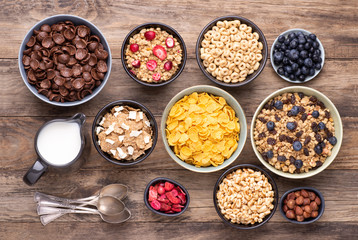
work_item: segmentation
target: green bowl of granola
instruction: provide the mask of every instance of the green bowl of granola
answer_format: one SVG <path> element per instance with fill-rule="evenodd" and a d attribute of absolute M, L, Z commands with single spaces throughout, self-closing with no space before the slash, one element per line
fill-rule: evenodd
<path fill-rule="evenodd" d="M 281 89 L 270 94 L 259 106 L 254 114 L 250 132 L 252 146 L 256 155 L 264 166 L 277 175 L 288 178 L 299 179 L 310 177 L 315 175 L 321 172 L 331 164 L 337 155 L 341 146 L 343 137 L 343 125 L 338 111 L 332 102 L 322 93 L 314 89 L 302 86 L 298 87 L 294 86 Z"/>

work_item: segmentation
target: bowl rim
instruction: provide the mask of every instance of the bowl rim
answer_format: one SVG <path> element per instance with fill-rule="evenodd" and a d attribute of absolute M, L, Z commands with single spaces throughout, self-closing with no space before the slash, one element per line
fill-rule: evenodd
<path fill-rule="evenodd" d="M 278 42 L 278 37 L 282 35 L 286 36 L 291 33 L 293 32 L 295 33 L 300 31 L 306 34 L 311 34 L 311 32 L 307 30 L 298 28 L 294 28 L 285 31 L 278 35 L 276 39 L 274 41 L 271 47 L 270 52 L 270 60 L 272 68 L 273 68 L 277 75 L 288 82 L 293 83 L 300 84 L 305 83 L 311 80 L 317 76 L 321 71 L 323 68 L 325 61 L 325 51 L 322 42 L 316 36 L 317 41 L 319 44 L 320 45 L 319 48 L 321 51 L 321 57 L 322 59 L 321 68 L 320 70 L 316 70 L 315 68 L 315 74 L 312 76 L 310 76 L 303 81 L 295 80 L 291 80 L 288 78 L 284 76 L 282 76 L 277 72 L 278 66 L 275 65 L 273 59 L 273 53 L 275 44 Z"/>
<path fill-rule="evenodd" d="M 152 87 L 158 87 L 166 85 L 172 82 L 180 76 L 180 75 L 183 71 L 185 67 L 187 58 L 187 51 L 186 46 L 184 40 L 178 32 L 172 27 L 166 24 L 158 22 L 147 22 L 149 23 L 144 23 L 139 25 L 135 27 L 127 34 L 122 43 L 121 52 L 121 60 L 123 67 L 125 71 L 130 77 L 131 78 L 137 82 L 145 86 Z M 148 83 L 141 80 L 132 75 L 126 65 L 125 56 L 125 49 L 127 45 L 127 42 L 133 33 L 140 29 L 142 29 L 148 27 L 153 27 L 153 25 L 160 26 L 164 30 L 168 29 L 175 33 L 175 37 L 181 42 L 183 50 L 182 53 L 183 56 L 181 65 L 182 65 L 172 77 L 172 78 L 166 81 L 159 83 Z"/>
<path fill-rule="evenodd" d="M 18 59 L 18 63 L 19 71 L 23 81 L 28 89 L 29 89 L 31 93 L 41 100 L 49 104 L 62 107 L 70 107 L 80 105 L 89 101 L 102 91 L 108 80 L 111 73 L 112 63 L 112 57 L 110 47 L 103 33 L 99 29 L 98 27 L 88 20 L 78 16 L 69 14 L 56 14 L 58 15 L 53 15 L 45 18 L 39 21 L 32 26 L 26 34 L 23 39 L 21 43 L 19 48 Z M 26 47 L 25 39 L 29 36 L 33 36 L 33 30 L 38 28 L 42 25 L 47 23 L 50 20 L 56 18 L 71 18 L 76 19 L 82 21 L 84 25 L 89 26 L 97 31 L 102 39 L 105 47 L 106 45 L 108 49 L 107 71 L 102 82 L 100 86 L 96 87 L 95 91 L 91 94 L 80 100 L 75 101 L 71 102 L 65 102 L 63 103 L 59 102 L 51 101 L 45 96 L 39 94 L 35 89 L 27 80 L 27 75 L 22 62 L 23 55 L 23 51 L 21 49 Z M 58 20 L 63 22 L 65 20 Z"/>
<path fill-rule="evenodd" d="M 256 156 L 265 167 L 272 172 L 282 177 L 293 179 L 301 179 L 311 177 L 321 172 L 327 168 L 334 160 L 338 154 L 342 143 L 343 135 L 343 127 L 341 118 L 339 113 L 337 109 L 333 103 L 329 98 L 319 91 L 309 87 L 301 86 L 290 86 L 275 91 L 267 96 L 260 104 L 257 108 L 252 118 L 251 126 L 250 131 L 251 144 Z M 256 120 L 259 113 L 263 107 L 268 101 L 274 97 L 284 93 L 291 92 L 300 92 L 306 90 L 312 92 L 315 97 L 319 98 L 325 102 L 329 103 L 332 107 L 329 108 L 330 112 L 334 112 L 337 117 L 337 123 L 335 120 L 335 132 L 341 133 L 339 138 L 336 133 L 337 143 L 334 147 L 338 150 L 330 156 L 326 159 L 324 164 L 320 167 L 314 170 L 311 170 L 307 173 L 292 173 L 294 174 L 284 172 L 275 168 L 263 159 L 261 155 L 258 151 L 255 143 L 253 134 Z"/>
<path fill-rule="evenodd" d="M 196 57 L 197 63 L 199 67 L 202 72 L 208 79 L 217 84 L 224 87 L 237 87 L 242 86 L 252 81 L 258 77 L 266 66 L 268 55 L 268 48 L 267 41 L 263 32 L 257 25 L 250 20 L 246 18 L 240 16 L 234 15 L 228 15 L 226 16 L 219 17 L 209 22 L 201 31 L 198 37 L 195 47 Z M 201 40 L 203 36 L 209 29 L 211 25 L 221 20 L 230 20 L 234 19 L 242 21 L 252 27 L 252 26 L 256 28 L 256 30 L 262 38 L 263 49 L 267 49 L 266 50 L 260 63 L 259 68 L 252 74 L 249 76 L 253 76 L 249 80 L 245 79 L 244 81 L 236 83 L 226 83 L 218 80 L 206 71 L 201 59 L 199 55 L 200 49 Z"/>
<path fill-rule="evenodd" d="M 296 187 L 285 192 L 281 197 L 279 203 L 279 207 L 281 215 L 287 220 L 292 223 L 299 224 L 307 224 L 312 223 L 318 220 L 323 214 L 325 210 L 325 201 L 323 195 L 320 191 L 313 187 Z M 282 208 L 284 200 L 289 193 L 294 192 L 300 190 L 304 190 L 302 189 L 315 192 L 316 195 L 318 195 L 321 201 L 321 204 L 319 209 L 319 213 L 317 217 L 310 220 L 306 221 L 299 222 L 299 221 L 287 218 Z"/>
<path fill-rule="evenodd" d="M 172 159 L 178 164 L 186 169 L 194 172 L 203 173 L 209 173 L 218 171 L 225 168 L 229 166 L 238 158 L 242 151 L 245 145 L 247 137 L 247 126 L 246 117 L 243 109 L 238 101 L 231 94 L 224 90 L 218 87 L 207 85 L 197 85 L 184 89 L 178 93 L 169 101 L 164 110 L 162 115 L 161 124 L 161 134 L 165 149 Z M 164 115 L 165 111 L 169 113 L 171 107 L 178 101 L 185 96 L 197 91 L 198 92 L 205 92 L 210 93 L 212 89 L 218 91 L 223 94 L 218 96 L 224 97 L 227 102 L 227 98 L 230 98 L 238 105 L 240 114 L 241 114 L 243 121 L 239 119 L 240 127 L 240 138 L 238 142 L 243 141 L 242 147 L 240 150 L 239 146 L 230 157 L 223 162 L 230 160 L 227 165 L 222 164 L 216 167 L 211 166 L 207 167 L 196 167 L 183 161 L 176 156 L 166 140 L 166 132 L 165 134 L 166 120 L 168 115 Z M 197 89 L 204 88 L 206 89 L 203 91 Z M 235 111 L 237 117 L 239 118 L 239 114 Z M 185 93 L 189 91 L 191 93 Z M 233 108 L 230 104 L 229 106 Z M 225 95 L 226 97 L 222 96 Z"/>
<path fill-rule="evenodd" d="M 119 100 L 113 101 L 107 104 L 99 110 L 94 119 L 92 125 L 92 141 L 97 151 L 102 157 L 108 161 L 117 165 L 124 166 L 129 166 L 137 164 L 145 160 L 153 151 L 156 145 L 158 137 L 158 127 L 154 116 L 150 110 L 142 104 L 136 101 L 123 99 L 124 100 Z M 123 162 L 109 158 L 100 148 L 97 141 L 96 137 L 96 133 L 95 133 L 97 125 L 96 123 L 100 117 L 102 117 L 103 113 L 107 113 L 110 108 L 115 106 L 118 105 L 123 106 L 129 104 L 127 103 L 134 105 L 138 108 L 142 110 L 144 109 L 147 113 L 145 113 L 149 120 L 152 119 L 153 123 L 152 129 L 153 133 L 153 142 L 152 146 L 148 151 L 148 152 L 140 156 L 138 160 L 133 161 L 129 162 Z"/>
<path fill-rule="evenodd" d="M 258 228 L 268 222 L 272 217 L 276 211 L 279 201 L 278 187 L 274 179 L 269 173 L 269 172 L 258 166 L 251 164 L 240 164 L 230 168 L 220 175 L 214 187 L 213 193 L 213 197 L 214 205 L 216 211 L 219 216 L 224 222 L 225 223 L 230 226 L 239 229 L 244 229 L 246 230 Z M 262 222 L 257 224 L 258 225 L 247 225 L 232 223 L 230 222 L 226 219 L 224 217 L 221 213 L 217 204 L 216 194 L 219 186 L 223 179 L 230 173 L 238 169 L 242 169 L 243 168 L 253 168 L 260 171 L 262 173 L 268 178 L 270 184 L 271 184 L 275 194 L 274 199 L 274 207 L 269 215 L 265 216 L 265 218 Z"/>
<path fill-rule="evenodd" d="M 144 192 L 144 202 L 147 208 L 153 212 L 160 215 L 164 216 L 175 217 L 180 215 L 184 213 L 187 209 L 189 207 L 190 199 L 189 193 L 185 187 L 181 184 L 174 180 L 164 177 L 158 177 L 156 178 L 151 180 L 147 185 Z M 173 183 L 173 184 L 178 186 L 185 192 L 186 196 L 186 202 L 184 207 L 181 212 L 173 213 L 167 213 L 161 212 L 156 210 L 151 207 L 148 200 L 149 188 L 157 182 L 159 182 L 160 181 L 167 181 Z"/>

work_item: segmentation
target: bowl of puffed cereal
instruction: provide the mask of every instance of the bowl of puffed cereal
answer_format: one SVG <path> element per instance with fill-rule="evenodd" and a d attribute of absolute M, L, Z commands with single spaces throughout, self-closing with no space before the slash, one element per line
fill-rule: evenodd
<path fill-rule="evenodd" d="M 342 122 L 338 111 L 332 102 L 322 93 L 314 89 L 301 86 L 296 87 L 287 87 L 274 92 L 264 99 L 257 109 L 253 117 L 250 134 L 252 146 L 256 155 L 264 166 L 276 174 L 287 178 L 300 179 L 310 177 L 319 173 L 328 167 L 333 161 L 337 155 L 342 144 L 343 132 Z"/>
<path fill-rule="evenodd" d="M 201 32 L 196 43 L 196 58 L 199 66 L 204 75 L 216 84 L 227 87 L 238 87 L 246 84 L 257 78 L 264 68 L 268 57 L 268 49 L 266 40 L 262 31 L 251 21 L 245 18 L 238 16 L 224 16 L 216 19 L 207 24 Z"/>
<path fill-rule="evenodd" d="M 108 161 L 117 165 L 128 166 L 139 163 L 146 159 L 153 151 L 157 141 L 158 135 L 157 123 L 154 116 L 147 107 L 140 103 L 132 100 L 119 100 L 109 103 L 100 110 L 93 121 L 92 130 L 92 138 L 94 146 L 100 155 Z"/>
<path fill-rule="evenodd" d="M 173 97 L 165 108 L 161 122 L 161 133 L 165 148 L 172 159 L 181 166 L 189 170 L 196 172 L 207 173 L 217 171 L 225 168 L 236 160 L 240 154 L 246 141 L 247 133 L 247 128 L 245 115 L 240 105 L 234 97 L 225 91 L 216 87 L 205 85 L 200 85 L 185 89 Z"/>
<path fill-rule="evenodd" d="M 176 79 L 180 75 L 184 68 L 187 56 L 186 47 L 184 41 L 178 32 L 173 28 L 167 25 L 160 23 L 146 23 L 136 27 L 128 33 L 122 44 L 121 57 L 123 66 L 128 75 L 134 80 L 142 85 L 154 87 L 162 86 L 168 84 Z"/>
<path fill-rule="evenodd" d="M 268 222 L 274 214 L 278 205 L 278 189 L 274 180 L 268 172 L 257 166 L 249 164 L 240 164 L 229 169 L 222 174 L 217 181 L 213 193 L 214 206 L 217 212 L 220 217 L 224 222 L 232 227 L 240 229 L 253 229 L 261 226 Z"/>

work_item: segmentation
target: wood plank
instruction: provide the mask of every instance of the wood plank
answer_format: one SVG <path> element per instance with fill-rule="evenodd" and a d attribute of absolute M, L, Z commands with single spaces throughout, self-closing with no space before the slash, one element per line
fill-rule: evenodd
<path fill-rule="evenodd" d="M 79 106 L 67 108 L 53 106 L 40 100 L 29 91 L 22 80 L 15 59 L 0 59 L 0 72 L 4 79 L 0 97 L 1 109 L 0 116 L 70 116 L 77 112 L 81 111 L 88 116 L 95 116 L 102 107 L 109 102 L 121 99 L 132 99 L 145 104 L 155 115 L 161 115 L 166 105 L 175 94 L 186 88 L 197 85 L 209 85 L 218 86 L 205 77 L 199 69 L 195 59 L 189 60 L 181 76 L 173 82 L 163 87 L 155 88 L 143 86 L 132 80 L 124 71 L 120 60 L 116 58 L 113 62 L 113 66 L 111 75 L 106 85 L 103 89 L 95 98 L 88 102 Z M 357 85 L 358 79 L 356 72 L 358 68 L 358 60 L 327 60 L 321 73 L 313 80 L 303 85 L 320 91 L 329 97 L 336 106 L 342 117 L 358 117 L 358 89 Z M 240 88 L 223 88 L 235 97 L 241 105 L 247 117 L 251 117 L 254 113 L 257 107 L 266 96 L 278 89 L 289 86 L 298 86 L 295 84 L 289 83 L 280 78 L 273 70 L 269 61 L 264 70 L 259 77 L 252 82 Z"/>
<path fill-rule="evenodd" d="M 103 33 L 110 45 L 114 58 L 119 58 L 122 41 L 131 29 L 142 23 L 153 21 L 162 22 L 174 27 L 183 37 L 188 49 L 188 54 L 191 59 L 195 56 L 195 46 L 198 35 L 206 24 L 215 18 L 227 15 L 238 15 L 248 18 L 257 24 L 265 34 L 270 47 L 275 38 L 282 32 L 292 28 L 301 28 L 306 29 L 317 34 L 324 46 L 328 58 L 358 58 L 358 45 L 356 39 L 358 31 L 356 25 L 358 2 L 354 1 L 339 1 L 331 0 L 322 2 L 318 0 L 310 1 L 254 1 L 249 4 L 245 1 L 230 0 L 222 4 L 214 0 L 207 0 L 204 5 L 201 1 L 165 1 L 161 0 L 145 2 L 137 1 L 108 1 L 104 0 L 96 1 L 38 1 L 34 3 L 30 1 L 21 0 L 16 2 L 10 1 L 2 1 L 2 6 L 0 10 L 0 44 L 3 48 L 0 52 L 0 58 L 17 58 L 19 47 L 28 30 L 40 20 L 55 14 L 73 14 L 87 19 L 96 25 Z"/>
<path fill-rule="evenodd" d="M 144 168 L 140 169 L 120 168 L 113 167 L 112 170 L 82 170 L 72 175 L 62 175 L 49 173 L 45 176 L 33 187 L 27 187 L 22 181 L 23 171 L 7 171 L 0 174 L 2 198 L 0 208 L 2 215 L 0 222 L 40 222 L 36 212 L 36 205 L 33 200 L 33 194 L 37 191 L 43 192 L 58 196 L 73 198 L 89 196 L 102 186 L 112 183 L 122 183 L 128 185 L 129 189 L 128 198 L 124 201 L 133 213 L 133 222 L 170 222 L 171 218 L 167 218 L 154 214 L 145 207 L 143 200 L 143 194 L 148 181 L 160 176 L 172 178 L 183 184 L 190 193 L 190 205 L 188 211 L 174 220 L 178 222 L 221 222 L 213 206 L 213 187 L 218 178 L 223 171 L 209 174 L 197 174 L 184 169 L 168 170 L 163 169 L 151 170 Z M 300 186 L 313 186 L 323 193 L 326 202 L 325 212 L 319 222 L 358 222 L 358 201 L 352 194 L 358 192 L 356 181 L 358 170 L 333 170 L 329 169 L 312 178 L 297 181 L 274 176 L 277 184 L 280 196 L 289 189 Z M 61 222 L 82 220 L 92 222 L 101 221 L 98 216 L 74 215 L 70 218 L 66 217 L 57 220 Z M 278 208 L 271 222 L 285 222 Z"/>

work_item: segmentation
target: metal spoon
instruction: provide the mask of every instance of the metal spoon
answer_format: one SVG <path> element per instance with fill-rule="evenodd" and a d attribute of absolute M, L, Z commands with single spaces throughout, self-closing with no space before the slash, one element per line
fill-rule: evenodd
<path fill-rule="evenodd" d="M 45 225 L 49 223 L 54 220 L 54 216 L 59 215 L 57 214 L 75 213 L 96 214 L 100 215 L 103 221 L 110 223 L 121 223 L 127 221 L 131 216 L 131 212 L 126 208 L 120 213 L 119 214 L 110 216 L 102 213 L 97 210 L 91 211 L 89 211 L 70 209 L 57 208 L 45 206 L 38 206 L 41 208 L 40 211 L 47 214 L 45 215 L 40 216 L 41 224 Z"/>
<path fill-rule="evenodd" d="M 102 196 L 98 198 L 98 199 L 93 205 L 102 213 L 108 215 L 114 215 L 118 214 L 123 211 L 125 207 L 124 203 L 116 198 L 109 196 Z M 37 203 L 39 207 L 44 206 L 48 206 L 66 208 L 74 209 L 79 210 L 93 210 L 95 209 L 91 208 L 80 206 L 69 204 L 66 202 L 58 202 L 49 198 L 42 196 L 41 200 Z M 38 212 L 39 215 L 43 215 L 43 213 Z"/>

